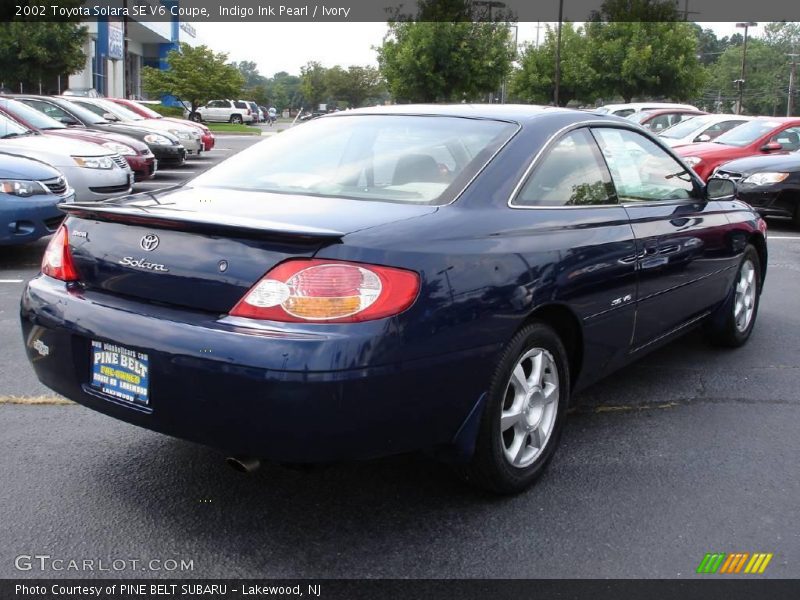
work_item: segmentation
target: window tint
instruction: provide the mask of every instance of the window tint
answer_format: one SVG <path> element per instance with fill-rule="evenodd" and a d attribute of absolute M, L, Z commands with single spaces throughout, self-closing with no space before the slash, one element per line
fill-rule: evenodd
<path fill-rule="evenodd" d="M 694 194 L 694 183 L 687 169 L 656 144 L 641 134 L 627 130 L 611 128 L 598 128 L 594 131 L 613 180 L 620 202 L 670 200 L 692 198 Z"/>
<path fill-rule="evenodd" d="M 770 141 L 780 143 L 783 150 L 792 151 L 800 149 L 800 127 L 795 127 L 786 129 L 773 136 Z"/>
<path fill-rule="evenodd" d="M 630 115 L 634 114 L 635 110 L 636 109 L 620 109 L 615 111 L 614 110 L 613 114 L 620 117 L 627 117 Z"/>
<path fill-rule="evenodd" d="M 514 201 L 515 206 L 547 206 L 615 204 L 610 176 L 602 160 L 594 140 L 588 130 L 582 129 L 567 134 L 552 146 L 536 168 Z"/>
<path fill-rule="evenodd" d="M 234 104 L 236 108 L 244 109 L 248 108 L 248 106 L 246 102 L 240 101 L 235 101 Z"/>

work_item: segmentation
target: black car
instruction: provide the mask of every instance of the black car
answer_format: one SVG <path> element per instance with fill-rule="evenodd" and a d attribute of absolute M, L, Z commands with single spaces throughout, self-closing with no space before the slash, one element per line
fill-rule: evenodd
<path fill-rule="evenodd" d="M 156 158 L 160 164 L 181 165 L 186 161 L 186 149 L 174 135 L 162 130 L 156 130 L 132 124 L 113 123 L 106 120 L 94 113 L 65 99 L 45 96 L 23 95 L 13 95 L 14 98 L 30 106 L 70 127 L 84 128 L 96 131 L 117 133 L 127 135 L 145 143 Z"/>
<path fill-rule="evenodd" d="M 761 156 L 756 156 L 735 160 L 721 165 L 717 170 L 715 176 L 735 180 L 738 185 L 737 197 L 750 204 L 763 216 L 791 217 L 795 225 L 800 228 L 800 150 L 789 154 Z"/>

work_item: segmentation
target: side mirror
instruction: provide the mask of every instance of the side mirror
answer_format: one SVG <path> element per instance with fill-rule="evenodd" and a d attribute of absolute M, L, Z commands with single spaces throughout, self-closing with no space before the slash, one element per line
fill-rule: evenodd
<path fill-rule="evenodd" d="M 768 142 L 763 146 L 759 149 L 763 152 L 770 152 L 783 150 L 783 146 L 778 142 Z"/>
<path fill-rule="evenodd" d="M 706 142 L 711 141 L 711 137 L 707 134 L 701 134 L 694 139 L 694 142 Z"/>
<path fill-rule="evenodd" d="M 729 200 L 735 198 L 737 189 L 734 181 L 724 178 L 712 177 L 708 179 L 705 188 L 705 198 L 708 200 Z"/>
<path fill-rule="evenodd" d="M 111 113 L 107 112 L 103 113 L 102 118 L 108 121 L 113 122 L 117 122 L 121 120 L 115 115 Z"/>
<path fill-rule="evenodd" d="M 59 123 L 60 122 L 65 125 L 70 126 L 79 125 L 78 121 L 68 116 L 64 116 L 59 119 Z"/>

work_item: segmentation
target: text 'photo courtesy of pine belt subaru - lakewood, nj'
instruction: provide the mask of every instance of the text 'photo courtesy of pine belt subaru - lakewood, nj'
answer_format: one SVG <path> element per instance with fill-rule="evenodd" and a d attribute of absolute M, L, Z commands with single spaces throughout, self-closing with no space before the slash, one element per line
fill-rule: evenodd
<path fill-rule="evenodd" d="M 368 458 L 424 449 L 455 464 L 471 482 L 501 493 L 521 492 L 539 476 L 557 448 L 571 394 L 696 326 L 703 326 L 714 344 L 743 345 L 753 330 L 767 263 L 766 224 L 750 206 L 735 199 L 735 184 L 729 180 L 702 181 L 650 133 L 620 119 L 564 109 L 505 105 L 406 106 L 345 111 L 319 118 L 255 145 L 177 188 L 94 204 L 63 205 L 69 217 L 47 248 L 40 274 L 27 284 L 20 308 L 26 352 L 40 380 L 60 394 L 122 421 L 223 449 L 244 469 L 263 459 L 287 463 L 314 463 Z"/>

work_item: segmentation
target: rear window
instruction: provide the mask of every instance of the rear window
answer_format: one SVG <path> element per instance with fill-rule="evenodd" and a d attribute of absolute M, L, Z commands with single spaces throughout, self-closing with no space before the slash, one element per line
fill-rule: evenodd
<path fill-rule="evenodd" d="M 492 156 L 518 129 L 517 124 L 485 119 L 431 116 L 381 115 L 345 115 L 315 120 L 295 127 L 249 148 L 194 179 L 191 185 L 271 192 L 286 194 L 340 197 L 363 200 L 425 204 L 444 204 L 450 202 Z"/>

